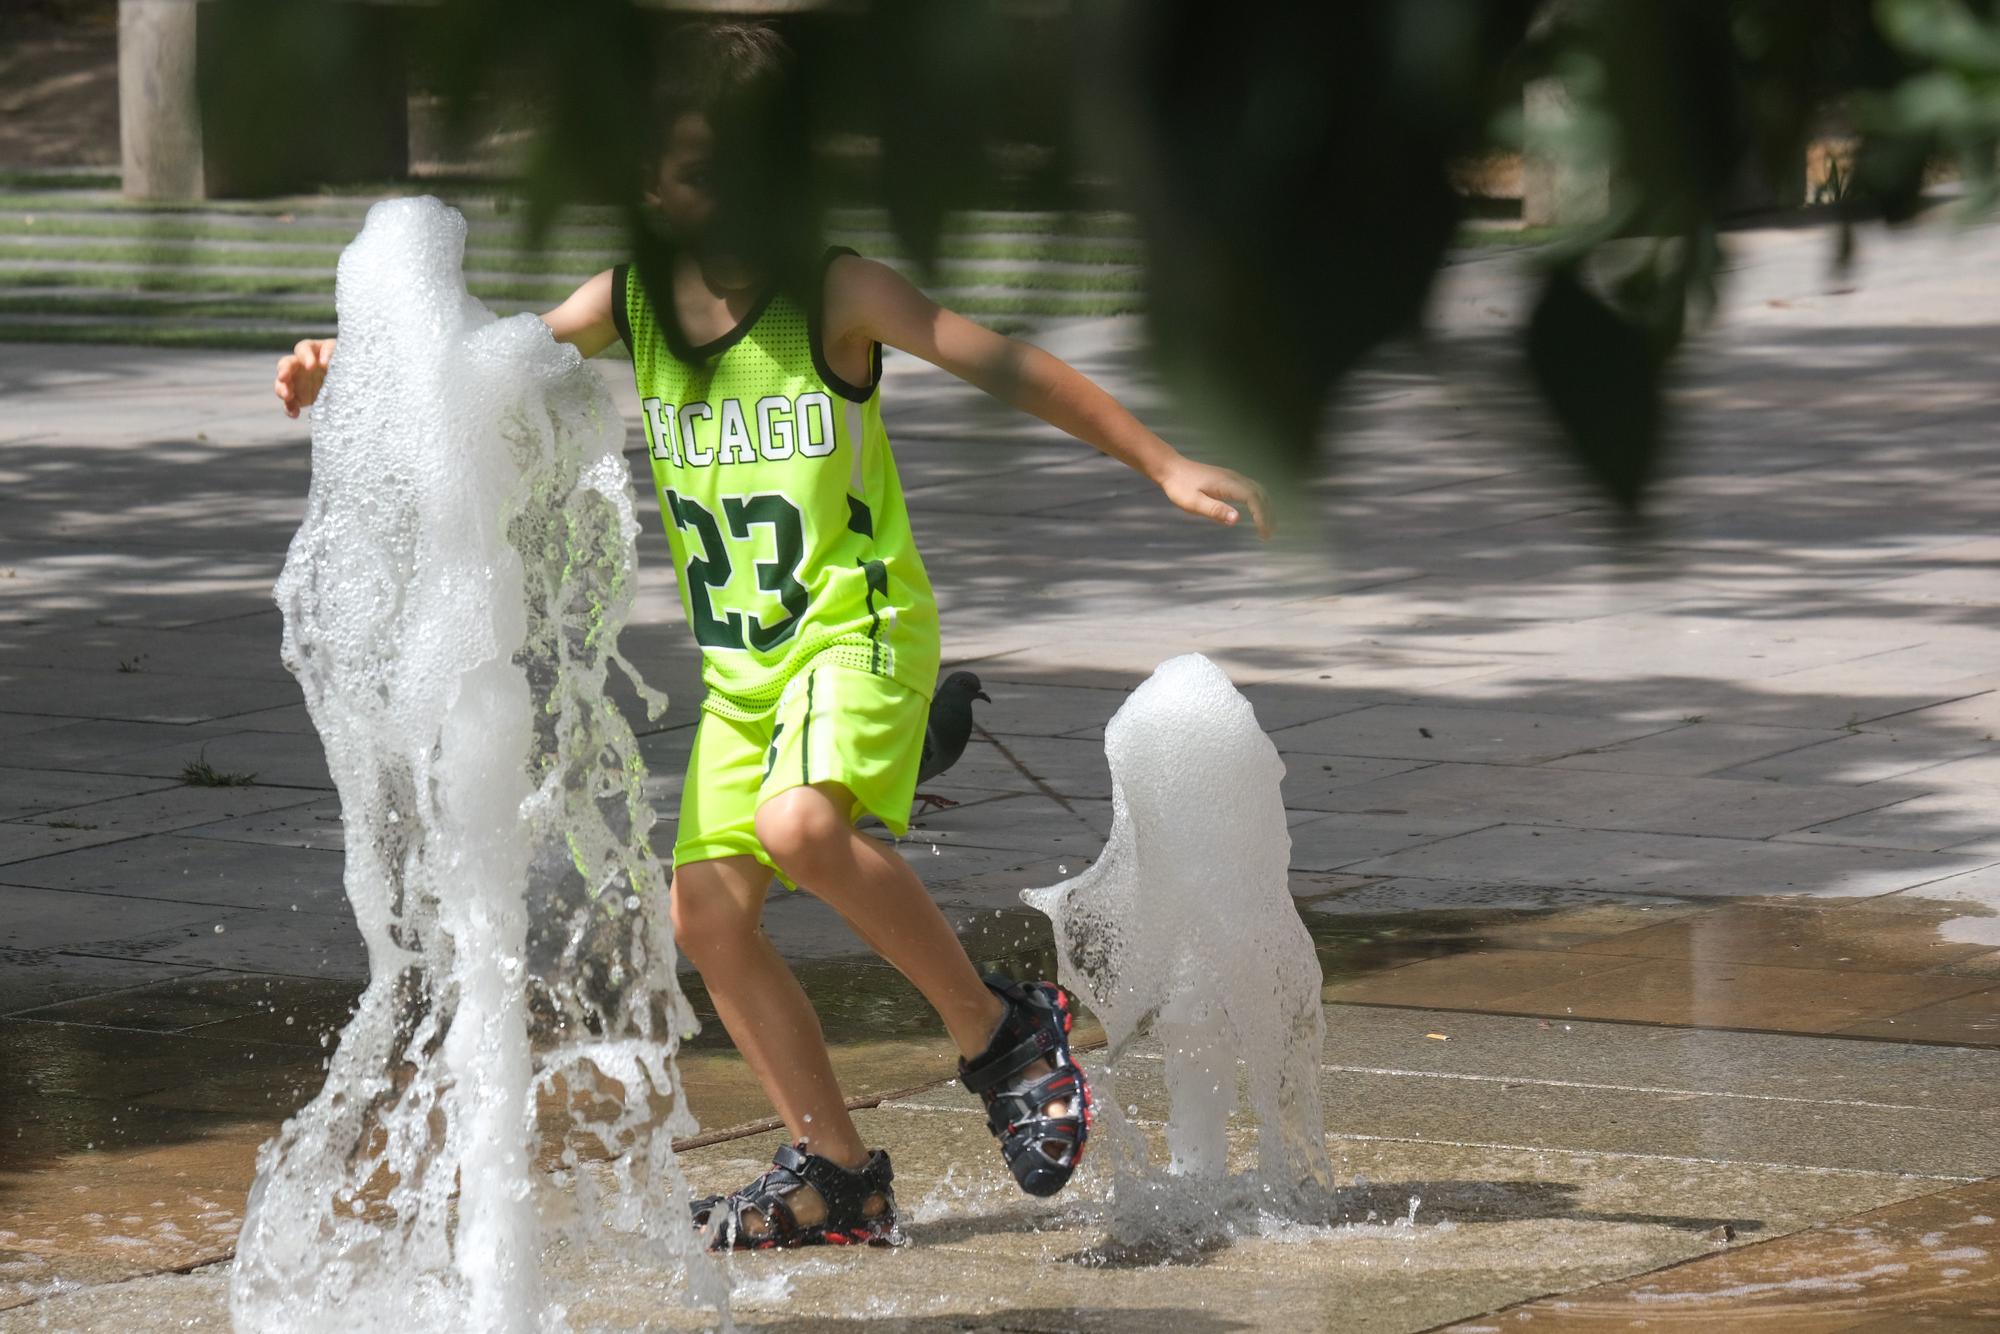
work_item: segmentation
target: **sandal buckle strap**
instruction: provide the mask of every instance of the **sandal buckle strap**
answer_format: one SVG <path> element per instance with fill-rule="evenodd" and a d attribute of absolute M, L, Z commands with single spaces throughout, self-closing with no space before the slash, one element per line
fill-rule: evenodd
<path fill-rule="evenodd" d="M 790 1246 L 818 1240 L 848 1242 L 873 1239 L 894 1226 L 893 1170 L 886 1151 L 874 1150 L 862 1168 L 850 1170 L 791 1144 L 777 1149 L 771 1167 L 750 1183 L 726 1196 L 707 1197 L 692 1204 L 697 1225 L 707 1226 L 720 1214 L 715 1243 L 727 1247 L 746 1245 L 755 1247 Z M 801 1226 L 789 1198 L 804 1186 L 818 1192 L 827 1213 L 824 1221 L 809 1228 Z M 768 1231 L 753 1238 L 744 1226 L 744 1214 L 753 1210 L 763 1215 Z M 879 1195 L 886 1206 L 881 1214 L 871 1218 L 866 1212 L 868 1200 Z"/>

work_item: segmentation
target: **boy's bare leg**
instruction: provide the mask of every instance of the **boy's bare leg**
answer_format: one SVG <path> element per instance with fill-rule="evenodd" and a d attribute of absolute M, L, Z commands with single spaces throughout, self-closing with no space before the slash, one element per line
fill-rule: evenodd
<path fill-rule="evenodd" d="M 987 988 L 949 924 L 913 870 L 890 845 L 858 832 L 847 819 L 854 798 L 842 784 L 828 782 L 789 789 L 761 805 L 756 816 L 759 841 L 791 878 L 833 907 L 868 945 L 912 982 L 937 1010 L 961 1055 L 968 1058 L 983 1052 L 1006 1011 L 1000 1000 Z M 1029 1067 L 1029 1074 L 1047 1073 L 1051 1068 L 1045 1060 Z M 1067 1114 L 1067 1102 L 1051 1102 L 1051 1115 Z"/>
<path fill-rule="evenodd" d="M 672 904 L 677 941 L 700 972 L 725 1028 L 756 1076 L 794 1140 L 807 1140 L 808 1149 L 848 1168 L 861 1166 L 868 1155 L 837 1084 L 816 1014 L 792 973 L 759 926 L 770 871 L 747 855 L 692 863 L 676 868 Z M 893 848 L 854 829 L 845 816 L 854 801 L 843 784 L 828 783 L 791 789 L 765 803 L 756 814 L 759 840 L 789 876 L 834 908 L 867 944 L 908 978 L 937 1010 L 962 1056 L 983 1052 L 1006 1010 L 985 984 L 921 881 Z M 788 1200 L 801 1226 L 811 1226 L 825 1215 L 815 1192 L 804 1187 Z M 1069 1103 L 1058 1099 L 1047 1106 L 1051 1115 L 1066 1115 Z M 1027 1068 L 1030 1076 L 1051 1070 L 1043 1060 Z M 754 1232 L 763 1222 L 752 1212 L 746 1221 Z"/>
<path fill-rule="evenodd" d="M 677 943 L 700 973 L 724 1027 L 796 1141 L 806 1141 L 809 1150 L 849 1168 L 862 1166 L 868 1156 L 845 1106 L 815 1012 L 796 979 L 759 925 L 770 871 L 753 857 L 739 856 L 688 863 L 675 869 L 671 905 Z M 811 1226 L 825 1215 L 817 1194 L 806 1187 L 788 1200 L 801 1226 Z M 745 1221 L 754 1233 L 763 1221 L 753 1212 Z M 869 1211 L 877 1212 L 884 1202 L 871 1201 Z"/>

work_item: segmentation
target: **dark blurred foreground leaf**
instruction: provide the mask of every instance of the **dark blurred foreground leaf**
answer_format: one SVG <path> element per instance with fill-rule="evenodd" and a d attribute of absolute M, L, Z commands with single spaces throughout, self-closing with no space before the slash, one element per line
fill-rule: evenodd
<path fill-rule="evenodd" d="M 1587 473 L 1628 513 L 1635 513 L 1657 466 L 1662 437 L 1664 359 L 1656 336 L 1587 289 L 1572 265 L 1550 275 L 1528 325 L 1527 357 L 1537 384 L 1564 432 L 1564 438 Z"/>
<path fill-rule="evenodd" d="M 905 252 L 923 264 L 936 254 L 952 209 L 1024 201 L 1022 161 L 1038 162 L 1041 208 L 1106 197 L 1131 206 L 1146 242 L 1151 327 L 1163 377 L 1257 468 L 1310 469 L 1331 387 L 1373 347 L 1414 327 L 1465 209 L 1449 178 L 1453 163 L 1509 141 L 1528 77 L 1551 79 L 1574 114 L 1572 138 L 1609 209 L 1568 229 L 1524 338 L 1533 375 L 1583 467 L 1625 511 L 1636 511 L 1665 449 L 1663 375 L 1688 326 L 1713 300 L 1716 222 L 1756 194 L 1756 170 L 1795 198 L 1808 136 L 1851 126 L 1862 138 L 1838 192 L 1849 217 L 1909 218 L 1941 153 L 1991 195 L 2000 122 L 2000 0 L 1350 0 L 1251 7 L 1185 0 L 851 0 L 790 14 L 779 22 L 806 76 L 798 100 L 748 133 L 787 140 L 775 152 L 732 144 L 722 176 L 743 160 L 779 183 L 729 226 L 800 251 L 830 202 L 883 208 Z M 214 163 L 236 193 L 257 193 L 368 174 L 341 155 L 400 142 L 404 50 L 419 88 L 446 95 L 468 126 L 481 99 L 523 109 L 534 132 L 520 159 L 525 231 L 531 242 L 569 202 L 614 203 L 649 287 L 664 283 L 664 250 L 643 200 L 657 138 L 662 41 L 691 16 L 633 0 L 432 0 L 419 4 L 214 0 L 200 6 Z M 1070 170 L 1085 142 L 1102 152 L 1096 180 Z"/>
<path fill-rule="evenodd" d="M 1166 371 L 1243 444 L 1263 447 L 1296 472 L 1310 459 L 1332 382 L 1383 339 L 1412 328 L 1460 219 L 1463 203 L 1448 181 L 1448 163 L 1475 140 L 1491 107 L 1495 69 L 1524 33 L 1528 5 L 1456 0 L 1287 7 L 1282 21 L 1263 21 L 1203 0 L 1157 0 L 1124 8 L 1110 43 L 1122 53 L 1133 188 L 1148 248 L 1151 326 Z"/>
<path fill-rule="evenodd" d="M 404 31 L 393 8 L 364 4 L 290 3 L 273 5 L 260 0 L 206 0 L 198 9 L 196 65 L 204 131 L 203 169 L 209 194 L 219 197 L 268 195 L 399 175 L 407 168 L 408 127 L 404 60 Z"/>
<path fill-rule="evenodd" d="M 892 226 L 926 272 L 934 264 L 947 210 L 972 199 L 991 169 L 983 157 L 989 141 L 998 74 L 1007 66 L 1008 28 L 995 5 L 979 0 L 880 0 L 869 9 L 859 34 L 870 77 L 863 81 L 878 99 L 882 155 L 880 189 Z M 828 89 L 828 95 L 851 95 L 851 88 Z"/>
<path fill-rule="evenodd" d="M 416 56 L 452 109 L 456 129 L 471 130 L 477 109 L 488 99 L 504 99 L 532 106 L 538 123 L 518 185 L 526 199 L 522 228 L 529 245 L 539 244 L 562 207 L 575 202 L 620 203 L 636 210 L 649 181 L 644 168 L 655 137 L 650 123 L 657 72 L 657 33 L 630 0 L 567 0 L 551 5 L 542 0 L 440 0 L 415 10 Z"/>

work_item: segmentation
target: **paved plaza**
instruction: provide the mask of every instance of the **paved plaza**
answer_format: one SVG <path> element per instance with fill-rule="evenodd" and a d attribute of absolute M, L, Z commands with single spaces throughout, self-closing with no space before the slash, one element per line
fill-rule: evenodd
<path fill-rule="evenodd" d="M 1478 253 L 1446 271 L 1425 340 L 1388 350 L 1347 386 L 1316 475 L 1286 492 L 1285 537 L 1270 546 L 1178 516 L 1145 481 L 905 356 L 888 359 L 885 413 L 944 618 L 946 665 L 978 671 L 993 699 L 962 762 L 934 786 L 961 804 L 927 815 L 902 845 L 981 963 L 1051 966 L 1048 927 L 1017 895 L 1072 874 L 1099 850 L 1111 818 L 1103 725 L 1163 658 L 1199 650 L 1229 670 L 1286 760 L 1294 893 L 1325 967 L 1324 1100 L 1345 1222 L 1260 1235 L 1164 1265 L 1103 1250 L 1104 1181 L 1087 1167 L 1072 1198 L 1044 1204 L 1013 1194 L 939 1029 L 905 985 L 808 894 L 772 899 L 768 927 L 818 1001 L 866 1135 L 895 1152 L 911 1245 L 892 1251 L 738 1259 L 738 1321 L 762 1329 L 1227 1330 L 1995 1329 L 2000 1315 L 2000 493 L 1992 400 L 1999 373 L 2000 229 L 1865 233 L 1855 269 L 1832 271 L 1833 236 L 1807 227 L 1735 234 L 1722 318 L 1681 363 L 1675 457 L 1648 525 L 1628 531 L 1573 477 L 1523 393 L 1513 332 L 1524 318 L 1526 252 Z M 223 1327 L 227 1266 L 258 1144 L 308 1095 L 367 966 L 341 890 L 341 824 L 317 738 L 284 665 L 270 592 L 308 489 L 307 430 L 274 407 L 268 354 L 0 345 L 0 1330 Z M 675 703 L 642 740 L 660 809 L 672 811 L 699 691 L 656 515 L 647 512 L 631 655 Z M 777 1142 L 754 1084 L 711 1024 L 682 1065 L 708 1141 L 684 1155 L 698 1186 L 734 1186 Z M 1144 370 L 1136 320 L 1054 326 L 1041 337 L 1191 451 L 1225 459 L 1228 440 L 1196 432 Z M 579 1327 L 678 1329 L 688 1322 L 653 1274 L 606 1276 Z M 1154 1056 L 1121 1061 L 1120 1088 L 1155 1131 L 1164 1110 Z M 645 468 L 627 365 L 602 367 L 627 412 L 634 469 Z M 1214 867 L 1218 914 L 1235 887 Z"/>

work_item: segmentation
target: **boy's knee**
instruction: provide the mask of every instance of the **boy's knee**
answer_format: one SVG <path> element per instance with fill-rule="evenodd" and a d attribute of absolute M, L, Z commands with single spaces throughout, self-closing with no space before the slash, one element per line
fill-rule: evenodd
<path fill-rule="evenodd" d="M 760 806 L 754 819 L 758 839 L 773 861 L 794 881 L 806 885 L 844 853 L 850 827 L 831 799 L 825 794 L 812 787 L 797 787 L 782 793 Z"/>
<path fill-rule="evenodd" d="M 677 947 L 698 966 L 704 958 L 715 957 L 740 948 L 754 938 L 758 929 L 758 915 L 747 911 L 737 899 L 717 885 L 704 883 L 702 876 L 676 875 L 670 897 L 670 914 Z"/>

